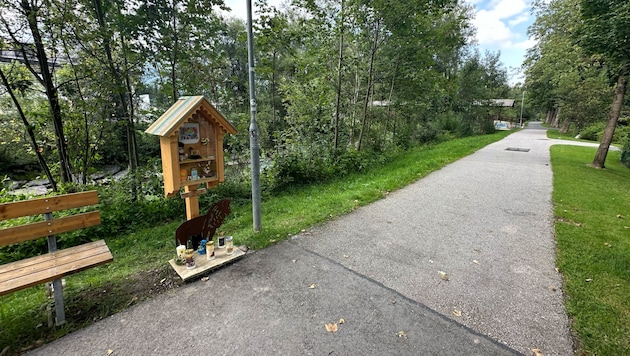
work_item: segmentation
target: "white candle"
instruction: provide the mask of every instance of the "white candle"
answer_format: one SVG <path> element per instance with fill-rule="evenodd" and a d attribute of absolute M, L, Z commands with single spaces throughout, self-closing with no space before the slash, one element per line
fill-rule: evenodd
<path fill-rule="evenodd" d="M 186 248 L 186 246 L 184 245 L 180 245 L 176 248 L 178 259 L 182 260 L 184 259 L 184 255 Z"/>

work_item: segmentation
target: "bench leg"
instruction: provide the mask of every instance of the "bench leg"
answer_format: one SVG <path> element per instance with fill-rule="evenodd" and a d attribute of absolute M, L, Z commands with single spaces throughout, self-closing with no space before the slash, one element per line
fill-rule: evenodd
<path fill-rule="evenodd" d="M 55 310 L 56 324 L 57 326 L 65 324 L 65 315 L 63 297 L 63 288 L 61 279 L 57 279 L 53 281 L 52 285 L 54 293 L 55 305 Z M 57 244 L 55 235 L 51 235 L 47 237 L 48 252 L 53 252 L 57 251 Z M 53 220 L 53 215 L 49 212 L 44 214 L 45 220 Z"/>
<path fill-rule="evenodd" d="M 55 313 L 56 325 L 59 326 L 65 324 L 66 320 L 65 319 L 65 315 L 63 297 L 63 288 L 61 279 L 53 280 L 53 285 L 55 305 Z"/>

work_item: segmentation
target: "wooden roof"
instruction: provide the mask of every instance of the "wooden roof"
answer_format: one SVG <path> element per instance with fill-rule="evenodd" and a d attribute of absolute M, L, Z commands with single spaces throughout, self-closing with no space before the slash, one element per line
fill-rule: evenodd
<path fill-rule="evenodd" d="M 225 133 L 235 134 L 236 130 L 232 124 L 208 102 L 206 98 L 202 96 L 183 96 L 178 99 L 169 109 L 148 128 L 144 131 L 147 133 L 162 136 L 171 136 L 183 123 L 188 122 L 193 115 L 201 111 L 203 116 L 211 119 L 222 128 Z"/>

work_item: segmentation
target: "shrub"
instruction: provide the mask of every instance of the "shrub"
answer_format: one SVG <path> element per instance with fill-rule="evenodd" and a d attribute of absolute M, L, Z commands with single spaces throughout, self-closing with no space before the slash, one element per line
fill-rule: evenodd
<path fill-rule="evenodd" d="M 598 122 L 590 125 L 581 130 L 579 134 L 581 139 L 593 141 L 600 141 L 602 137 L 606 124 L 605 122 Z M 630 126 L 618 124 L 615 130 L 614 137 L 613 135 L 612 143 L 620 146 L 625 144 L 627 136 L 630 132 Z"/>

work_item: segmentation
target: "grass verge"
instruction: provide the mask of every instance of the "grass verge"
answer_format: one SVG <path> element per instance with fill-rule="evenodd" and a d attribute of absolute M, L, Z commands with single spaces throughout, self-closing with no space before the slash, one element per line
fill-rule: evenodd
<path fill-rule="evenodd" d="M 553 197 L 556 217 L 557 265 L 564 277 L 566 296 L 566 307 L 578 340 L 579 354 L 588 355 L 630 355 L 630 197 L 628 189 L 630 185 L 630 171 L 619 163 L 619 152 L 609 152 L 605 170 L 597 170 L 588 166 L 595 154 L 596 148 L 569 146 L 552 146 L 551 157 L 554 180 Z"/>
<path fill-rule="evenodd" d="M 67 277 L 67 286 L 64 290 L 67 323 L 59 327 L 48 327 L 48 314 L 49 301 L 45 298 L 43 286 L 32 287 L 0 298 L 0 356 L 20 354 L 124 309 L 163 291 L 177 287 L 182 282 L 166 262 L 175 255 L 174 231 L 181 222 L 175 222 L 105 239 L 114 256 L 114 262 Z M 273 196 L 264 197 L 262 203 L 262 215 L 263 231 L 258 233 L 252 231 L 252 203 L 236 201 L 232 203 L 232 212 L 221 229 L 234 236 L 236 243 L 254 249 L 260 249 L 298 233 L 312 225 L 318 224 L 380 199 L 388 193 L 405 186 L 444 166 L 510 134 L 508 130 L 489 135 L 469 137 L 426 146 L 400 153 L 383 166 L 361 174 L 354 174 L 328 182 L 292 188 Z"/>

